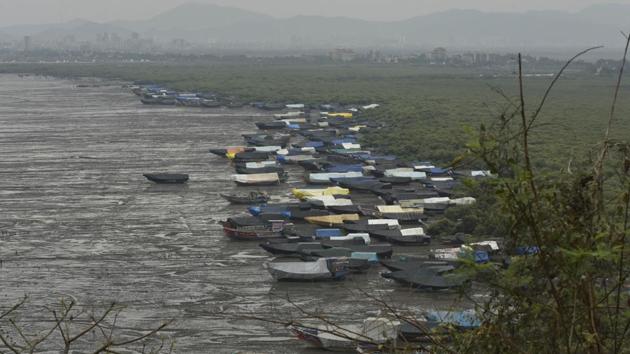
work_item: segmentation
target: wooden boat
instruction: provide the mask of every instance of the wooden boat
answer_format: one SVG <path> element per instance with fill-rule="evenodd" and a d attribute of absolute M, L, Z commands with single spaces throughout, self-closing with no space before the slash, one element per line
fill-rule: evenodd
<path fill-rule="evenodd" d="M 311 281 L 334 280 L 343 279 L 348 273 L 349 260 L 341 258 L 320 258 L 309 262 L 299 261 L 290 261 L 282 259 L 278 259 L 273 261 L 264 263 L 264 266 L 274 279 L 281 281 Z"/>
<path fill-rule="evenodd" d="M 182 174 L 160 173 L 148 173 L 142 175 L 150 181 L 157 183 L 166 184 L 183 184 L 189 180 L 189 174 Z"/>
<path fill-rule="evenodd" d="M 236 174 L 232 176 L 233 181 L 238 185 L 249 186 L 275 185 L 286 181 L 288 177 L 287 173 L 282 174 L 274 173 L 266 173 L 262 174 Z"/>
<path fill-rule="evenodd" d="M 252 226 L 236 226 L 230 222 L 222 222 L 223 230 L 225 235 L 232 239 L 242 241 L 259 241 L 267 239 L 278 239 L 282 238 L 282 232 L 285 225 L 285 220 L 274 220 L 268 224 Z"/>
<path fill-rule="evenodd" d="M 346 221 L 356 221 L 360 218 L 358 214 L 338 214 L 340 215 L 316 216 L 310 217 L 306 217 L 305 220 L 310 223 L 330 227 L 336 225 L 342 225 Z"/>
<path fill-rule="evenodd" d="M 271 198 L 265 193 L 251 192 L 250 194 L 245 196 L 241 195 L 232 195 L 220 194 L 220 196 L 228 201 L 233 204 L 249 204 L 247 205 L 256 204 L 263 204 L 267 203 Z"/>

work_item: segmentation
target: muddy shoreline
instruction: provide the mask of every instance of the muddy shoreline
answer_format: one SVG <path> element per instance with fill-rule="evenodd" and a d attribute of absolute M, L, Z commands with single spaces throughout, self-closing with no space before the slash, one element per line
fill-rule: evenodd
<path fill-rule="evenodd" d="M 304 284 L 275 283 L 261 264 L 270 257 L 254 243 L 231 241 L 224 237 L 218 221 L 245 211 L 243 207 L 231 206 L 217 194 L 238 189 L 228 178 L 233 172 L 226 161 L 207 153 L 209 148 L 241 143 L 241 134 L 256 131 L 254 122 L 271 118 L 269 114 L 248 108 L 235 110 L 144 106 L 126 89 L 114 84 L 97 87 L 77 87 L 77 81 L 28 76 L 0 75 L 0 174 L 0 258 L 3 262 L 0 271 L 0 297 L 3 307 L 26 294 L 30 297 L 29 311 L 23 320 L 36 322 L 41 314 L 41 306 L 54 303 L 62 296 L 70 296 L 82 303 L 104 304 L 116 299 L 128 307 L 121 317 L 121 326 L 131 331 L 140 331 L 170 318 L 177 320 L 164 333 L 176 339 L 175 352 L 204 353 L 264 352 L 269 353 L 317 353 L 290 337 L 283 328 L 245 319 L 248 315 L 262 317 L 290 312 L 291 306 L 281 299 L 288 296 L 297 303 L 311 309 L 320 309 L 341 319 L 356 320 L 379 311 L 374 304 L 359 298 L 358 288 L 401 305 L 448 308 L 457 303 L 457 295 L 416 292 L 396 285 L 378 275 L 379 268 L 344 282 Z M 186 186 L 158 186 L 144 180 L 142 172 L 167 171 L 190 173 L 191 179 Z M 304 186 L 301 168 L 289 169 L 290 179 L 287 184 L 267 189 L 277 200 L 288 200 L 290 188 Z M 403 247 L 396 254 L 412 254 L 425 251 Z"/>

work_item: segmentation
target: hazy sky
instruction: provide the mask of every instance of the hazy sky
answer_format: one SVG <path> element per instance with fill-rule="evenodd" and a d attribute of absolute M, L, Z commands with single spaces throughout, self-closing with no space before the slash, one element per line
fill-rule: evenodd
<path fill-rule="evenodd" d="M 593 4 L 614 2 L 619 3 L 630 3 L 630 0 L 506 0 L 197 0 L 193 2 L 204 2 L 239 7 L 282 17 L 297 15 L 336 15 L 378 20 L 394 20 L 454 8 L 477 9 L 491 11 L 515 11 L 555 9 L 560 10 L 578 10 Z M 102 22 L 120 19 L 129 20 L 144 19 L 184 3 L 191 2 L 190 0 L 0 0 L 0 27 L 16 24 L 29 23 L 44 23 L 61 22 L 79 18 Z"/>

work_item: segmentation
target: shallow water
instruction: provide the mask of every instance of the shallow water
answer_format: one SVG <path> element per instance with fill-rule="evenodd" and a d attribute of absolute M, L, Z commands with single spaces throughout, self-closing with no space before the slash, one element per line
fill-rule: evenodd
<path fill-rule="evenodd" d="M 246 188 L 236 186 L 228 179 L 233 172 L 227 161 L 207 153 L 208 148 L 242 144 L 241 134 L 255 131 L 254 121 L 271 118 L 263 112 L 252 110 L 205 109 L 144 106 L 121 84 L 105 83 L 100 87 L 76 88 L 76 82 L 49 78 L 0 75 L 0 260 L 0 304 L 5 307 L 27 293 L 31 300 L 24 321 L 39 321 L 40 306 L 53 304 L 63 296 L 73 297 L 83 304 L 104 304 L 115 300 L 127 306 L 120 319 L 120 325 L 131 332 L 147 329 L 166 319 L 177 320 L 163 332 L 176 340 L 175 352 L 200 353 L 262 352 L 269 353 L 316 352 L 293 340 L 282 327 L 249 320 L 244 317 L 286 317 L 293 307 L 282 299 L 286 297 L 309 310 L 319 309 L 343 320 L 356 320 L 378 312 L 378 306 L 365 298 L 361 291 L 415 308 L 432 307 L 448 308 L 456 302 L 456 295 L 417 292 L 398 286 L 379 276 L 380 268 L 352 277 L 345 282 L 300 284 L 274 282 L 261 264 L 270 257 L 254 243 L 233 242 L 224 237 L 218 221 L 245 211 L 243 207 L 231 206 L 217 194 Z M 192 180 L 185 186 L 161 186 L 145 181 L 142 172 L 168 171 L 189 173 Z M 292 168 L 290 183 L 268 189 L 275 199 L 288 199 L 290 188 L 302 185 L 302 169 Z M 397 254 L 423 252 L 418 249 L 396 249 Z"/>

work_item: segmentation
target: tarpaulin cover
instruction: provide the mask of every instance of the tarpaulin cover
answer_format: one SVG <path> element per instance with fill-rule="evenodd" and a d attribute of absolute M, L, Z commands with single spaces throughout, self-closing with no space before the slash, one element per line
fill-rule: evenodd
<path fill-rule="evenodd" d="M 343 231 L 340 229 L 317 229 L 315 232 L 315 237 L 320 238 L 327 238 L 334 237 L 343 236 Z"/>

